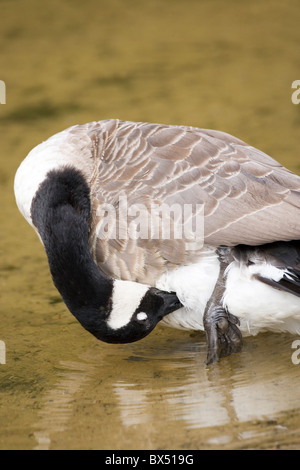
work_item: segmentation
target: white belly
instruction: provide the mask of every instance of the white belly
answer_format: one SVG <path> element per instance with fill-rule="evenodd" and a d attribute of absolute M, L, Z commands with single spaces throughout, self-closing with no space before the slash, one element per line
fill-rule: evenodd
<path fill-rule="evenodd" d="M 251 269 L 246 266 L 241 266 L 237 263 L 232 263 L 228 270 L 226 284 L 226 288 L 223 299 L 223 304 L 232 314 L 237 316 L 240 320 L 240 329 L 244 335 L 255 335 L 260 331 L 288 332 L 295 334 L 300 334 L 300 298 L 294 295 L 272 287 L 259 281 L 252 277 Z"/>
<path fill-rule="evenodd" d="M 300 334 L 300 298 L 289 293 L 274 288 L 255 279 L 251 268 L 234 262 L 227 268 L 226 286 L 223 298 L 223 305 L 231 313 L 240 319 L 240 329 L 244 336 L 256 334 L 263 331 L 288 332 L 295 334 Z M 217 256 L 214 251 L 208 251 L 198 263 L 190 266 L 182 266 L 163 274 L 157 282 L 156 287 L 169 291 L 175 291 L 184 308 L 168 315 L 159 323 L 175 328 L 193 330 L 203 330 L 203 317 L 206 305 L 212 294 L 220 272 L 220 264 Z"/>
<path fill-rule="evenodd" d="M 175 291 L 179 299 L 185 308 L 180 309 L 166 316 L 160 323 L 175 328 L 193 330 L 203 330 L 203 317 L 206 305 L 212 294 L 220 271 L 220 263 L 214 250 L 208 250 L 198 263 L 188 266 L 182 266 L 163 274 L 156 283 L 156 287 L 163 290 L 171 291 Z"/>

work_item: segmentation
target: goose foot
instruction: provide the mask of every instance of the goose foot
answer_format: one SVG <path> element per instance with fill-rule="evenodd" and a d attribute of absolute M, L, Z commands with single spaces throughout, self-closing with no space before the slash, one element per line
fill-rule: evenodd
<path fill-rule="evenodd" d="M 238 327 L 239 323 L 238 318 L 228 312 L 220 306 L 213 306 L 211 305 L 205 313 L 204 316 L 204 325 L 207 341 L 207 355 L 206 364 L 210 364 L 219 361 L 219 358 L 227 356 L 235 352 L 239 352 L 242 348 L 242 336 Z"/>

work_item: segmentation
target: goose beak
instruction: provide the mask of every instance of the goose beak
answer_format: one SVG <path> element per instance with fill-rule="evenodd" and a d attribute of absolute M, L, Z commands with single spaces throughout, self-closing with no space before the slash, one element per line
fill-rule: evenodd
<path fill-rule="evenodd" d="M 164 302 L 160 313 L 162 314 L 161 318 L 162 318 L 166 315 L 183 307 L 183 306 L 179 300 L 175 292 L 172 292 L 160 291 L 160 296 L 163 298 Z"/>

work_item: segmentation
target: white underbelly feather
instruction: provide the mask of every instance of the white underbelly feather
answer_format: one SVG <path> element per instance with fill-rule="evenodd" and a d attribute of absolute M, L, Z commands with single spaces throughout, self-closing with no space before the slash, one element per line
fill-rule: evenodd
<path fill-rule="evenodd" d="M 223 305 L 232 314 L 238 317 L 240 321 L 240 330 L 244 336 L 255 335 L 262 331 L 289 332 L 293 334 L 300 334 L 300 298 L 294 295 L 270 286 L 258 280 L 253 277 L 253 268 L 234 262 L 227 268 L 226 277 L 226 285 L 223 297 Z M 169 291 L 175 291 L 184 307 L 166 316 L 160 323 L 162 325 L 184 330 L 203 330 L 203 317 L 206 305 L 212 294 L 220 272 L 220 263 L 215 252 L 211 252 L 194 265 L 178 267 L 163 274 L 156 283 L 157 288 Z"/>
<path fill-rule="evenodd" d="M 166 316 L 160 323 L 164 325 L 179 329 L 198 330 L 203 330 L 203 316 L 206 305 L 212 294 L 220 271 L 220 264 L 217 254 L 213 251 L 208 251 L 197 263 L 187 266 L 181 266 L 165 273 L 160 277 L 156 284 L 157 288 L 168 291 L 175 291 L 184 308 L 178 310 Z"/>
<path fill-rule="evenodd" d="M 294 295 L 270 286 L 254 278 L 250 269 L 245 265 L 240 265 L 235 262 L 231 264 L 227 270 L 226 288 L 223 298 L 223 304 L 231 313 L 239 318 L 240 322 L 240 329 L 244 335 L 255 335 L 261 331 L 289 332 L 293 334 L 300 334 L 300 298 Z"/>

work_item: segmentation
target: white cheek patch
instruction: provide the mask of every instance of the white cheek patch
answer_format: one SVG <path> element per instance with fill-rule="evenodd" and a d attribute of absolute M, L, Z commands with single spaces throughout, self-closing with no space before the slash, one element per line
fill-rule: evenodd
<path fill-rule="evenodd" d="M 112 298 L 112 309 L 107 321 L 107 325 L 112 329 L 116 330 L 125 326 L 130 322 L 133 314 L 139 306 L 144 296 L 148 290 L 149 286 L 129 281 L 122 281 L 116 280 L 114 283 Z M 139 312 L 138 315 L 142 314 L 141 318 L 136 317 L 141 320 L 145 318 L 146 312 Z"/>

